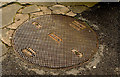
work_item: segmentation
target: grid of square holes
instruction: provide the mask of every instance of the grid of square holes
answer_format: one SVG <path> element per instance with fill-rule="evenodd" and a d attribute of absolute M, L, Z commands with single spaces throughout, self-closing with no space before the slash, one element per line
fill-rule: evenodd
<path fill-rule="evenodd" d="M 84 62 L 89 59 L 94 52 L 92 51 L 96 51 L 97 47 L 97 39 L 95 33 L 90 29 L 86 26 L 84 24 L 85 29 L 80 29 L 79 31 L 69 25 L 73 22 L 71 21 L 78 21 L 73 18 L 67 16 L 57 15 L 44 15 L 46 16 L 41 16 L 35 19 L 30 20 L 30 21 L 23 24 L 18 28 L 14 34 L 13 39 L 14 48 L 16 52 L 18 52 L 21 57 L 30 62 L 42 66 L 53 68 L 59 68 L 73 66 Z M 83 55 L 81 58 L 72 52 L 72 48 L 76 50 Z M 35 51 L 35 55 L 33 56 L 28 56 L 25 54 L 30 54 L 27 52 L 31 52 L 33 55 Z M 36 27 L 36 25 L 32 23 L 37 21 L 37 25 L 41 26 L 40 27 Z M 26 51 L 22 52 L 24 49 L 28 49 Z M 48 36 L 52 33 L 52 37 Z M 59 42 L 55 41 L 59 39 Z M 31 51 L 29 49 L 30 47 Z"/>

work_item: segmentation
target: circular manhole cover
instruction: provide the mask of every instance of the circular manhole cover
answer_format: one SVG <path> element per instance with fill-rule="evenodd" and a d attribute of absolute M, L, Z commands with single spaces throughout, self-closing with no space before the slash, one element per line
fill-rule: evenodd
<path fill-rule="evenodd" d="M 53 68 L 59 68 L 68 67 L 80 64 L 81 63 L 83 63 L 91 58 L 91 57 L 97 49 L 97 40 L 95 32 L 87 26 L 86 27 L 85 23 L 79 20 L 77 20 L 71 17 L 59 15 L 42 15 L 44 16 L 39 16 L 39 17 L 26 22 L 20 26 L 18 27 L 13 36 L 13 40 L 12 41 L 14 50 L 19 53 L 20 56 L 24 59 L 32 63 L 37 64 L 41 66 Z"/>

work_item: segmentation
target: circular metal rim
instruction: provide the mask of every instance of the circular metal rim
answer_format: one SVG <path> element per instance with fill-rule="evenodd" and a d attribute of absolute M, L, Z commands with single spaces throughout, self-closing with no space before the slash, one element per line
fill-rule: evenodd
<path fill-rule="evenodd" d="M 84 25 L 88 27 L 91 31 L 93 31 L 96 36 L 96 40 L 97 44 L 96 42 L 97 47 L 95 52 L 94 50 L 94 54 L 93 52 L 90 57 L 88 58 L 90 59 L 88 59 L 82 63 L 80 63 L 70 66 L 64 67 L 54 68 L 53 66 L 53 68 L 45 66 L 41 66 L 39 65 L 26 60 L 22 57 L 21 56 L 15 49 L 15 44 L 14 46 L 13 38 L 11 41 L 14 52 L 15 50 L 16 55 L 17 55 L 24 61 L 29 64 L 29 63 L 35 65 L 40 66 L 38 67 L 43 67 L 53 69 L 65 69 L 77 67 L 83 64 L 88 62 L 94 55 L 97 51 L 99 47 L 98 44 L 99 46 L 99 42 L 97 34 L 86 22 L 79 19 L 77 19 L 73 17 L 65 15 L 59 14 L 51 14 L 52 15 L 60 15 L 69 17 L 73 18 L 78 21 L 84 22 L 85 24 Z M 22 27 L 22 24 L 24 24 L 26 22 L 30 21 L 30 20 L 38 18 L 39 16 L 37 17 L 29 19 L 28 19 L 21 24 L 17 27 L 15 31 L 13 32 L 12 37 L 14 36 L 17 30 L 21 25 Z M 40 16 L 44 16 L 45 15 L 40 15 Z M 51 15 L 49 14 L 47 14 L 47 15 Z"/>

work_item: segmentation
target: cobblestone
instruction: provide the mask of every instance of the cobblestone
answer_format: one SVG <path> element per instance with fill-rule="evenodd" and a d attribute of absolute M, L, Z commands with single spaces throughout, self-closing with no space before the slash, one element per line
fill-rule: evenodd
<path fill-rule="evenodd" d="M 88 9 L 88 7 L 82 6 L 71 6 L 70 9 L 75 13 L 81 13 Z"/>
<path fill-rule="evenodd" d="M 9 46 L 11 46 L 11 40 L 10 39 L 12 38 L 10 38 L 12 35 L 14 31 L 15 30 L 6 30 L 8 29 L 4 30 L 6 29 L 2 30 L 3 35 L 2 33 L 1 41 L 3 42 Z M 3 46 L 3 50 L 1 51 L 6 51 L 6 49 L 4 45 L 1 46 Z M 4 32 L 4 33 L 3 34 L 3 32 Z"/>
<path fill-rule="evenodd" d="M 56 2 L 32 2 L 29 4 L 33 4 L 41 6 L 51 6 L 56 4 Z"/>
<path fill-rule="evenodd" d="M 54 14 L 65 14 L 70 10 L 68 8 L 62 5 L 55 5 L 51 7 L 50 8 Z"/>
<path fill-rule="evenodd" d="M 30 16 L 30 18 L 34 18 L 40 16 L 40 15 L 44 15 L 44 12 L 34 12 L 36 13 L 31 13 Z"/>
<path fill-rule="evenodd" d="M 2 54 L 0 54 L 0 57 L 7 53 L 8 51 L 8 49 L 5 44 L 3 44 L 0 40 L 0 47 L 2 47 L 1 51 L 0 52 L 2 52 Z"/>
<path fill-rule="evenodd" d="M 7 32 L 10 30 L 6 29 L 2 29 L 2 37 L 0 38 L 2 42 L 8 45 L 9 46 L 11 46 L 11 42 L 9 38 L 10 35 L 6 35 L 10 32 Z M 3 48 L 5 48 L 5 46 L 3 45 L 2 44 Z M 7 49 L 4 49 L 4 51 L 5 50 Z"/>
<path fill-rule="evenodd" d="M 1 40 L 3 42 L 9 46 L 11 46 L 11 42 L 9 38 L 10 37 L 2 37 Z"/>
<path fill-rule="evenodd" d="M 7 28 L 14 29 L 15 29 L 21 24 L 29 18 L 28 14 L 17 14 L 15 18 L 15 23 L 12 24 L 7 27 Z"/>
<path fill-rule="evenodd" d="M 99 2 L 57 2 L 60 4 L 67 6 L 72 6 L 83 5 L 89 7 L 91 7 L 98 3 Z"/>
<path fill-rule="evenodd" d="M 11 37 L 14 31 L 15 30 L 10 30 L 6 32 L 6 36 Z"/>
<path fill-rule="evenodd" d="M 33 12 L 40 11 L 40 10 L 37 5 L 31 5 L 27 7 L 25 7 L 22 11 L 22 13 L 29 13 Z"/>
<path fill-rule="evenodd" d="M 8 2 L 0 2 L 2 4 L 0 6 L 6 5 Z"/>
<path fill-rule="evenodd" d="M 45 6 L 39 6 L 43 13 L 44 14 L 51 14 L 51 10 L 49 9 Z"/>
<path fill-rule="evenodd" d="M 15 17 L 16 11 L 20 9 L 22 6 L 21 6 L 17 4 L 12 4 L 7 6 L 3 8 L 2 9 L 2 26 L 5 26 L 13 22 L 13 18 Z"/>
<path fill-rule="evenodd" d="M 72 16 L 78 15 L 72 12 L 72 11 L 69 12 L 65 15 Z"/>

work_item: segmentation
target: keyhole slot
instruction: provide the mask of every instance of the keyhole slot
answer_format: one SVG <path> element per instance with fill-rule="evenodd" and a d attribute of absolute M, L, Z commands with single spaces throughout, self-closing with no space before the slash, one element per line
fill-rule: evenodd
<path fill-rule="evenodd" d="M 22 51 L 26 56 L 31 57 L 35 56 L 36 54 L 36 53 L 33 49 L 29 48 L 25 49 L 22 50 Z"/>
<path fill-rule="evenodd" d="M 42 26 L 37 22 L 32 22 L 33 25 L 37 28 L 41 28 Z"/>
<path fill-rule="evenodd" d="M 50 36 L 50 37 L 58 43 L 59 43 L 63 40 L 61 38 L 56 35 L 52 33 L 48 35 Z"/>
<path fill-rule="evenodd" d="M 81 53 L 78 51 L 74 49 L 72 49 L 72 52 L 76 55 L 81 58 L 83 56 L 82 53 Z"/>

